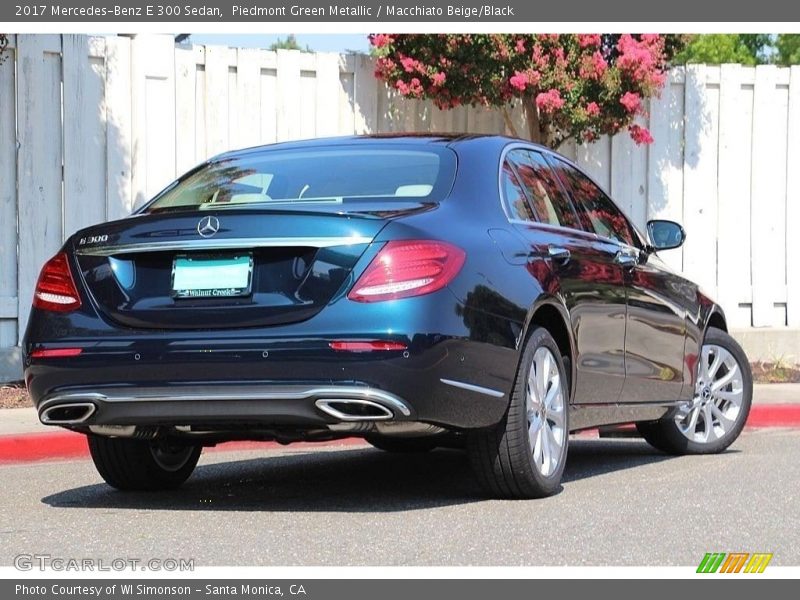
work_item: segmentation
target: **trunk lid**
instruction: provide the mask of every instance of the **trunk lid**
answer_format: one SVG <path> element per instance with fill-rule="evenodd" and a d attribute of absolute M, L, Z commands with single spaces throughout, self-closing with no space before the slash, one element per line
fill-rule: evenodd
<path fill-rule="evenodd" d="M 325 307 L 346 282 L 356 262 L 389 219 L 428 208 L 415 202 L 384 204 L 382 212 L 365 205 L 358 211 L 341 212 L 342 206 L 310 210 L 273 210 L 231 209 L 145 214 L 84 229 L 73 237 L 72 247 L 83 283 L 98 310 L 110 320 L 127 327 L 145 329 L 209 329 L 275 325 L 307 320 Z"/>

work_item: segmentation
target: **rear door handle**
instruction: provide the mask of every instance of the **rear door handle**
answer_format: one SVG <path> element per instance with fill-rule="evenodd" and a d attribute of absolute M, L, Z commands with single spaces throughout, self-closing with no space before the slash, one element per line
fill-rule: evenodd
<path fill-rule="evenodd" d="M 548 256 L 553 260 L 562 264 L 564 264 L 568 262 L 571 256 L 569 249 L 562 247 L 554 245 L 548 245 Z"/>

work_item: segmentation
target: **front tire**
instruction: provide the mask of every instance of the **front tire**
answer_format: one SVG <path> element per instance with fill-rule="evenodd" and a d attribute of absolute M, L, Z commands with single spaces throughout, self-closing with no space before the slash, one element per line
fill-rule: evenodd
<path fill-rule="evenodd" d="M 191 475 L 199 459 L 203 447 L 192 445 L 182 445 L 133 439 L 88 435 L 90 453 L 96 468 L 103 479 L 111 486 L 123 491 L 149 491 L 171 489 L 178 487 Z"/>
<path fill-rule="evenodd" d="M 559 490 L 566 459 L 569 439 L 568 408 L 569 391 L 563 361 L 557 344 L 546 329 L 539 327 L 532 331 L 527 341 L 517 373 L 508 411 L 502 421 L 495 427 L 470 433 L 467 442 L 469 454 L 477 479 L 485 490 L 496 498 L 538 498 L 551 495 Z"/>
<path fill-rule="evenodd" d="M 750 411 L 753 385 L 750 365 L 742 348 L 730 335 L 716 328 L 708 328 L 698 361 L 697 383 L 693 399 L 658 421 L 637 423 L 636 427 L 644 439 L 654 447 L 667 453 L 676 455 L 720 453 L 730 446 L 740 435 Z"/>

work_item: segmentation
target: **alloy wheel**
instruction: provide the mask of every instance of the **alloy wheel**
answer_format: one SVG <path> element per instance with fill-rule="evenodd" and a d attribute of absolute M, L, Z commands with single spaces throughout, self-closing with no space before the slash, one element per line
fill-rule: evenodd
<path fill-rule="evenodd" d="M 539 473 L 545 477 L 549 476 L 557 470 L 563 454 L 562 450 L 566 439 L 565 420 L 565 403 L 562 383 L 555 357 L 549 348 L 539 347 L 536 351 L 529 371 L 526 389 L 526 408 L 529 442 L 534 464 Z"/>
<path fill-rule="evenodd" d="M 742 407 L 744 392 L 742 370 L 735 357 L 723 347 L 713 344 L 705 344 L 702 348 L 694 397 L 692 402 L 682 407 L 674 418 L 680 432 L 691 441 L 703 444 L 711 443 L 721 438 L 736 426 Z"/>

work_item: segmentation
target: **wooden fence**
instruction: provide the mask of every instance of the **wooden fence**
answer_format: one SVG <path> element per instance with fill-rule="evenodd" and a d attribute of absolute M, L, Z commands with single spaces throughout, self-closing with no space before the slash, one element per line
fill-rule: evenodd
<path fill-rule="evenodd" d="M 93 37 L 78 35 L 20 35 L 12 38 L 5 62 L 0 65 L 0 374 L 19 371 L 17 344 L 23 333 L 38 269 L 73 231 L 90 224 L 126 215 L 178 175 L 209 156 L 229 149 L 298 138 L 387 131 L 457 131 L 505 133 L 503 118 L 494 110 L 466 107 L 441 112 L 428 102 L 402 99 L 374 78 L 372 58 L 362 55 L 175 45 L 171 36 Z M 800 327 L 800 236 L 789 227 L 800 223 L 800 67 L 695 66 L 674 69 L 660 98 L 652 101 L 648 122 L 656 142 L 638 147 L 625 135 L 561 149 L 587 169 L 640 226 L 658 216 L 683 222 L 689 237 L 683 249 L 664 253 L 669 263 L 698 281 L 722 302 L 733 327 Z"/>

